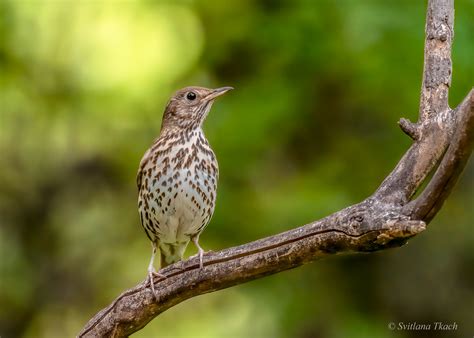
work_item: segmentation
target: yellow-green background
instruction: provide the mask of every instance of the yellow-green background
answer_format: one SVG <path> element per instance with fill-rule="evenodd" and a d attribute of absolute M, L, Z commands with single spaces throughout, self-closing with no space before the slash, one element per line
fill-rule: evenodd
<path fill-rule="evenodd" d="M 187 85 L 217 86 L 231 85 L 237 89 L 217 101 L 205 124 L 206 134 L 218 157 L 221 175 L 215 216 L 201 238 L 203 248 L 217 250 L 274 234 L 315 220 L 370 195 L 411 143 L 395 124 L 401 116 L 416 120 L 421 79 L 425 16 L 424 1 L 289 0 L 179 1 L 113 1 L 109 0 L 49 1 L 0 0 L 0 337 L 74 337 L 89 318 L 121 292 L 144 279 L 151 247 L 138 221 L 135 176 L 140 157 L 158 133 L 164 104 L 174 90 Z M 244 285 L 189 300 L 163 313 L 135 337 L 309 337 L 471 337 L 474 331 L 472 313 L 474 301 L 473 168 L 471 164 L 429 229 L 402 248 L 373 254 L 335 257 Z M 451 102 L 455 107 L 474 83 L 474 0 L 457 0 Z M 457 332 L 389 331 L 389 322 L 430 323 L 434 321 L 457 322 Z"/>

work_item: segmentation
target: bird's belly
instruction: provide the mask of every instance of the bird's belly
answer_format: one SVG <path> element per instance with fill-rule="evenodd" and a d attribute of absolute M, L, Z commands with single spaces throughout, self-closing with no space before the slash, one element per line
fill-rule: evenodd
<path fill-rule="evenodd" d="M 159 197 L 149 200 L 150 209 L 152 210 L 151 216 L 157 226 L 157 236 L 159 241 L 163 243 L 185 243 L 189 242 L 190 238 L 202 231 L 209 221 L 212 215 L 214 209 L 215 195 L 215 189 L 210 189 L 205 186 L 202 175 L 189 176 L 185 170 L 177 175 L 177 179 L 167 183 L 164 188 L 158 181 L 156 185 L 149 188 L 151 195 Z"/>

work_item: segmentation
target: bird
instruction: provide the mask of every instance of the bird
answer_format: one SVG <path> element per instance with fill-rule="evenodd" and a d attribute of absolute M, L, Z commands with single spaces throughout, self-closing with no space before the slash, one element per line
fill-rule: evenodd
<path fill-rule="evenodd" d="M 198 251 L 200 269 L 203 268 L 203 250 L 199 243 L 199 236 L 210 221 L 214 211 L 217 194 L 217 184 L 219 172 L 216 156 L 203 132 L 203 124 L 216 98 L 233 89 L 231 86 L 214 89 L 192 86 L 178 90 L 171 98 L 164 111 L 159 135 L 142 157 L 137 174 L 138 206 L 141 224 L 152 245 L 152 253 L 148 268 L 147 279 L 156 298 L 153 277 L 167 278 L 162 274 L 154 269 L 154 260 L 158 250 L 160 254 L 160 269 L 181 260 L 190 240 L 194 243 Z"/>

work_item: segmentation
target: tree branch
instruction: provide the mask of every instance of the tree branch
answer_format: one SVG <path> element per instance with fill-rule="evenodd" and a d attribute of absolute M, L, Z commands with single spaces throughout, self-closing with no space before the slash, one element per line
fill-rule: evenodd
<path fill-rule="evenodd" d="M 168 277 L 154 283 L 160 300 L 155 300 L 149 286 L 145 281 L 121 294 L 114 302 L 94 316 L 79 334 L 80 337 L 125 337 L 139 330 L 160 313 L 191 297 L 225 288 L 302 265 L 329 255 L 347 252 L 370 252 L 403 245 L 410 238 L 425 230 L 426 225 L 438 212 L 465 166 L 472 151 L 474 128 L 474 91 L 453 111 L 448 106 L 448 93 L 451 80 L 451 47 L 453 35 L 453 0 L 429 0 L 427 15 L 424 65 L 419 120 L 416 124 L 402 118 L 399 126 L 415 141 L 373 195 L 360 203 L 349 207 L 313 223 L 279 234 L 236 247 L 204 254 L 204 269 L 199 269 L 198 258 L 174 264 L 159 271 Z M 427 176 L 439 164 L 436 172 L 423 192 L 414 201 L 410 200 Z"/>
<path fill-rule="evenodd" d="M 449 109 L 448 102 L 448 93 L 451 82 L 452 67 L 451 56 L 451 47 L 454 34 L 453 24 L 454 20 L 454 0 L 444 0 L 440 1 L 429 1 L 427 10 L 424 60 L 424 64 L 422 88 L 420 100 L 420 122 L 423 123 L 431 118 L 431 117 Z"/>
<path fill-rule="evenodd" d="M 426 23 L 423 78 L 420 99 L 419 120 L 416 124 L 404 119 L 399 120 L 399 124 L 403 131 L 416 141 L 376 192 L 377 196 L 393 203 L 406 204 L 434 167 L 448 146 L 449 127 L 453 125 L 452 121 L 446 121 L 440 124 L 438 120 L 444 120 L 442 115 L 449 115 L 450 110 L 448 104 L 448 92 L 451 82 L 451 49 L 454 32 L 453 26 L 454 16 L 454 0 L 433 0 L 428 2 Z"/>
<path fill-rule="evenodd" d="M 200 271 L 198 258 L 180 262 L 159 271 L 168 277 L 156 283 L 155 287 L 160 297 L 157 303 L 149 286 L 145 281 L 120 295 L 109 307 L 103 310 L 94 317 L 79 335 L 81 337 L 125 337 L 143 327 L 156 316 L 171 307 L 191 297 L 225 288 L 293 268 L 329 255 L 345 252 L 369 252 L 385 248 L 399 246 L 405 243 L 407 239 L 426 229 L 423 221 L 411 221 L 406 218 L 399 218 L 397 210 L 391 211 L 381 204 L 368 200 L 362 203 L 343 210 L 314 223 L 273 236 L 240 246 L 219 251 L 206 253 L 204 257 L 204 268 Z"/>

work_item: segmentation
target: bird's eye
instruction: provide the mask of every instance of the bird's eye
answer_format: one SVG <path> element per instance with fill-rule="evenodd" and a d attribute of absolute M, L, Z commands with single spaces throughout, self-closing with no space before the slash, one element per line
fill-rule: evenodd
<path fill-rule="evenodd" d="M 197 96 L 196 95 L 194 92 L 188 92 L 186 96 L 187 99 L 193 101 L 191 100 L 195 100 Z"/>

